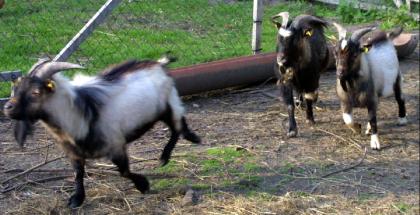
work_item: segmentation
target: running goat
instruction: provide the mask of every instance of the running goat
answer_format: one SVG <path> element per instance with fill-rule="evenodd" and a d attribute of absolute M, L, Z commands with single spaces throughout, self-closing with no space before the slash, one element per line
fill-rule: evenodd
<path fill-rule="evenodd" d="M 396 37 L 403 31 L 401 27 L 387 34 L 382 31 L 376 31 L 374 35 L 364 43 L 360 43 L 361 37 L 376 28 L 371 27 L 359 29 L 352 34 L 350 38 L 346 38 L 346 29 L 336 23 L 332 23 L 338 29 L 339 39 L 335 48 L 337 75 L 337 93 L 341 103 L 341 107 L 345 124 L 354 132 L 361 133 L 361 124 L 353 122 L 352 111 L 354 107 L 368 108 L 368 116 L 369 120 L 367 126 L 366 134 L 371 133 L 371 139 L 370 144 L 372 149 L 380 149 L 380 143 L 377 131 L 377 122 L 376 115 L 379 101 L 379 97 L 386 97 L 394 94 L 399 110 L 399 124 L 404 126 L 407 122 L 406 115 L 405 102 L 403 98 L 401 87 L 402 81 L 401 73 L 399 69 L 399 63 L 392 39 Z"/>
<path fill-rule="evenodd" d="M 4 106 L 4 112 L 7 117 L 18 120 L 15 130 L 16 140 L 22 147 L 27 134 L 33 123 L 39 120 L 56 138 L 70 160 L 76 174 L 76 191 L 70 198 L 68 203 L 71 208 L 80 206 L 86 197 L 83 183 L 85 159 L 105 157 L 109 159 L 117 166 L 121 176 L 128 178 L 134 183 L 136 188 L 143 193 L 149 190 L 149 182 L 143 175 L 130 172 L 127 151 L 127 144 L 139 138 L 158 121 L 163 121 L 171 129 L 171 137 L 164 149 L 160 159 L 163 166 L 168 163 L 173 149 L 181 134 L 188 140 L 195 143 L 199 143 L 201 139 L 188 128 L 184 115 L 184 110 L 173 80 L 167 73 L 166 65 L 172 60 L 166 57 L 156 61 L 140 61 L 132 60 L 110 68 L 95 77 L 79 77 L 73 83 L 57 73 L 64 70 L 83 68 L 78 65 L 65 62 L 53 62 L 46 60 L 41 60 L 32 67 L 27 76 L 20 78 L 14 83 L 12 97 Z"/>

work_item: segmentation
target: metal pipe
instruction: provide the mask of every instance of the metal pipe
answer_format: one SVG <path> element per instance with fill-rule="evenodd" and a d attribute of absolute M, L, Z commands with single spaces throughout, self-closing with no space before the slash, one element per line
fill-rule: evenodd
<path fill-rule="evenodd" d="M 240 57 L 200 64 L 182 68 L 175 69 L 170 72 L 176 83 L 176 85 L 180 95 L 187 95 L 218 89 L 260 82 L 266 80 L 274 75 L 274 66 L 276 55 L 276 53 L 269 53 L 267 54 L 261 54 L 250 56 Z"/>

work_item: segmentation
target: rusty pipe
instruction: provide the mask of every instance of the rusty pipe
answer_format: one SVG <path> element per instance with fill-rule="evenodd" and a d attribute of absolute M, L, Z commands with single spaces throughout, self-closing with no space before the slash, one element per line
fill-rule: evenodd
<path fill-rule="evenodd" d="M 274 62 L 275 64 L 276 53 L 271 53 L 267 54 L 261 54 L 250 56 L 240 57 L 217 61 L 180 68 L 169 71 L 175 80 L 175 82 L 180 95 L 188 95 L 213 90 L 254 83 L 261 82 L 273 76 L 274 76 Z"/>

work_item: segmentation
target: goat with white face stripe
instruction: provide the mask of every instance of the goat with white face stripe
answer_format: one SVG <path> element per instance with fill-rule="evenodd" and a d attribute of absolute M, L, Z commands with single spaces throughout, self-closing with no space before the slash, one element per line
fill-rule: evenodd
<path fill-rule="evenodd" d="M 357 30 L 348 39 L 346 36 L 346 30 L 338 24 L 334 23 L 339 33 L 339 40 L 336 46 L 335 50 L 337 73 L 337 94 L 340 99 L 344 122 L 353 132 L 360 133 L 361 129 L 361 124 L 353 122 L 352 111 L 354 107 L 367 107 L 369 120 L 367 126 L 366 134 L 371 133 L 371 139 L 370 144 L 372 149 L 380 149 L 380 143 L 377 131 L 377 122 L 376 115 L 379 99 L 381 97 L 386 97 L 394 94 L 396 100 L 398 104 L 399 114 L 399 125 L 407 124 L 405 102 L 403 98 L 401 88 L 402 80 L 396 51 L 391 40 L 397 36 L 402 32 L 401 28 L 395 30 L 387 34 L 382 31 L 378 31 L 363 44 L 360 41 L 363 35 L 375 29 L 370 27 Z"/>
<path fill-rule="evenodd" d="M 292 21 L 289 21 L 289 12 L 282 12 L 272 17 L 272 21 L 276 26 L 278 30 L 276 51 L 277 49 L 277 62 L 275 68 L 275 73 L 278 79 L 278 83 L 283 99 L 287 106 L 289 118 L 289 127 L 287 133 L 287 137 L 295 137 L 297 133 L 296 121 L 294 115 L 293 89 L 297 91 L 302 102 L 305 98 L 306 106 L 306 116 L 307 122 L 311 124 L 315 123 L 312 104 L 317 101 L 320 74 L 327 69 L 329 55 L 326 40 L 323 31 L 327 24 L 327 22 L 318 17 L 307 15 L 301 15 L 297 17 Z M 280 17 L 283 19 L 281 23 L 275 20 Z"/>

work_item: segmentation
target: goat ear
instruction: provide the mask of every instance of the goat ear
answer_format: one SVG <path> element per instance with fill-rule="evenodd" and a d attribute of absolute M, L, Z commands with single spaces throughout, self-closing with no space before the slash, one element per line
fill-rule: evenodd
<path fill-rule="evenodd" d="M 24 146 L 24 143 L 28 134 L 31 134 L 32 130 L 32 122 L 31 122 L 27 120 L 18 120 L 16 121 L 15 122 L 14 135 L 15 139 L 21 148 L 22 147 Z"/>
<path fill-rule="evenodd" d="M 272 23 L 277 27 L 275 28 L 280 29 L 282 25 L 281 23 L 273 20 Z"/>

